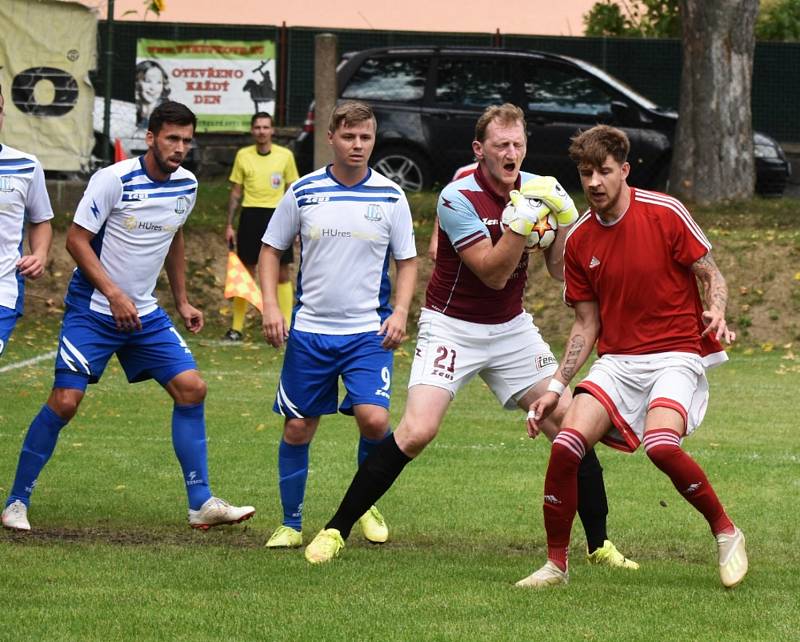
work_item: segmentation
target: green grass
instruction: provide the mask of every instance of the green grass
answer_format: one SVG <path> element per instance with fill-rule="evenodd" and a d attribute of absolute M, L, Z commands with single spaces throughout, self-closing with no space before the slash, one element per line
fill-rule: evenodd
<path fill-rule="evenodd" d="M 693 215 L 703 227 L 714 227 L 724 229 L 756 229 L 761 230 L 765 228 L 786 229 L 800 227 L 800 199 L 790 197 L 765 199 L 760 197 L 755 197 L 749 201 L 730 203 L 712 206 L 690 206 Z M 229 183 L 223 179 L 202 179 L 199 184 L 198 203 L 189 220 L 189 228 L 224 231 L 229 190 Z M 428 230 L 435 216 L 438 191 L 407 194 L 415 221 L 424 231 Z M 585 197 L 579 192 L 572 193 L 579 211 L 583 211 L 586 207 Z"/>
<path fill-rule="evenodd" d="M 262 544 L 280 520 L 276 466 L 280 421 L 270 411 L 281 355 L 262 345 L 225 346 L 203 339 L 190 341 L 210 387 L 207 408 L 211 479 L 215 492 L 235 502 L 255 504 L 259 513 L 245 525 L 199 533 L 186 527 L 184 491 L 170 441 L 170 402 L 153 382 L 128 386 L 114 361 L 100 385 L 92 387 L 77 418 L 62 434 L 56 453 L 40 478 L 30 512 L 33 534 L 0 533 L 0 608 L 4 623 L 0 639 L 41 640 L 363 640 L 797 640 L 800 554 L 796 504 L 800 483 L 795 394 L 800 369 L 790 350 L 733 354 L 733 362 L 711 373 L 712 399 L 706 422 L 684 445 L 706 470 L 728 510 L 747 533 L 752 572 L 734 592 L 720 588 L 713 542 L 703 521 L 641 453 L 630 456 L 600 447 L 611 505 L 610 532 L 620 549 L 643 565 L 636 573 L 587 566 L 581 551 L 584 541 L 579 525 L 574 530 L 570 586 L 545 593 L 515 589 L 512 584 L 544 561 L 545 545 L 540 493 L 549 449 L 544 441 L 525 438 L 521 413 L 503 412 L 480 381 L 473 382 L 455 401 L 437 440 L 410 466 L 380 504 L 393 532 L 390 542 L 380 547 L 366 544 L 356 529 L 340 559 L 325 567 L 309 567 L 299 551 L 266 551 Z M 313 446 L 305 512 L 305 536 L 308 541 L 334 510 L 355 469 L 356 431 L 348 417 L 325 417 Z M 7 494 L 24 431 L 45 398 L 51 382 L 51 361 L 0 374 L 4 400 L 0 415 L 0 493 Z M 0 366 L 52 349 L 56 328 L 24 320 Z M 392 419 L 396 423 L 403 408 L 411 344 L 398 355 Z"/>

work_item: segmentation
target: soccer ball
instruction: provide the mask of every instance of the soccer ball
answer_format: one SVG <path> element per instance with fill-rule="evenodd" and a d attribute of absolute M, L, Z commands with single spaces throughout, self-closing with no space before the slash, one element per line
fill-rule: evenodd
<path fill-rule="evenodd" d="M 533 197 L 524 197 L 523 201 L 516 207 L 525 207 L 534 210 L 529 214 L 539 219 L 528 236 L 526 242 L 526 250 L 542 250 L 548 248 L 555 239 L 558 226 L 556 218 L 542 201 Z M 515 206 L 510 202 L 503 211 L 501 227 L 507 225 L 509 220 L 516 215 Z"/>
<path fill-rule="evenodd" d="M 531 233 L 527 238 L 526 244 L 526 248 L 532 250 L 539 249 L 543 250 L 549 247 L 555 239 L 558 225 L 556 217 L 552 213 L 548 212 L 547 216 L 542 218 L 535 224 Z"/>

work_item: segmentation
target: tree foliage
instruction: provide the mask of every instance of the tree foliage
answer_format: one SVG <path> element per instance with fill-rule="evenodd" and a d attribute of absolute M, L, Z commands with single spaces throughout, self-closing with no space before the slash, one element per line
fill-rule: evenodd
<path fill-rule="evenodd" d="M 681 33 L 678 0 L 605 0 L 598 2 L 584 15 L 585 36 L 657 37 L 680 37 Z"/>
<path fill-rule="evenodd" d="M 761 11 L 756 26 L 756 39 L 761 40 L 786 41 L 800 41 L 800 0 L 774 0 L 762 2 Z"/>
<path fill-rule="evenodd" d="M 666 37 L 679 38 L 681 34 L 681 24 L 678 0 L 602 0 L 595 3 L 583 17 L 586 36 L 629 37 Z M 761 40 L 784 41 L 800 41 L 800 0 L 762 0 L 756 28 L 756 39 Z"/>

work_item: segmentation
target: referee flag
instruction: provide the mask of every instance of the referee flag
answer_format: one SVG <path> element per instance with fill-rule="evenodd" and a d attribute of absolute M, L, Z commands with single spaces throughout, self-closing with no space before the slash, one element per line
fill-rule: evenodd
<path fill-rule="evenodd" d="M 262 311 L 262 303 L 261 292 L 259 287 L 250 274 L 235 252 L 231 251 L 228 256 L 226 279 L 224 293 L 224 298 L 229 298 L 238 297 L 244 299 L 253 305 L 260 311 Z"/>

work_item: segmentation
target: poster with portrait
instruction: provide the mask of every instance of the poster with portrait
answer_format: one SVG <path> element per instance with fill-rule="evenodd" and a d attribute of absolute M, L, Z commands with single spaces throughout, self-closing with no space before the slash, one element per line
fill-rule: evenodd
<path fill-rule="evenodd" d="M 185 104 L 194 111 L 198 118 L 198 132 L 249 132 L 251 116 L 258 111 L 273 113 L 275 105 L 275 45 L 271 40 L 257 41 L 193 40 L 189 41 L 141 39 L 137 41 L 137 61 L 135 77 L 135 92 L 137 128 L 145 129 L 150 114 L 157 105 L 166 100 L 174 100 Z"/>

